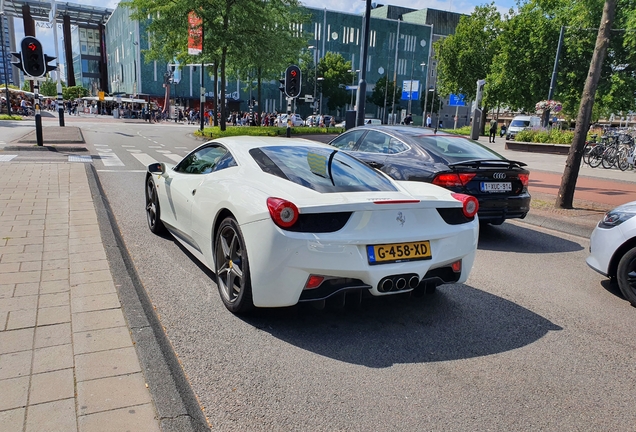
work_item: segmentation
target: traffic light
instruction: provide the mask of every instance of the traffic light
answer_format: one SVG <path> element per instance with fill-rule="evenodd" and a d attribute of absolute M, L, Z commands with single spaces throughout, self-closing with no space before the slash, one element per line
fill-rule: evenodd
<path fill-rule="evenodd" d="M 57 66 L 55 65 L 49 65 L 48 63 L 56 59 L 56 57 L 52 57 L 48 55 L 45 54 L 44 56 L 44 60 L 46 69 L 46 73 L 56 70 L 57 70 Z"/>
<path fill-rule="evenodd" d="M 279 79 L 279 83 L 282 84 L 279 86 L 279 90 L 284 93 L 285 93 L 285 87 L 286 89 L 285 83 L 285 79 Z"/>
<path fill-rule="evenodd" d="M 31 77 L 38 78 L 43 77 L 47 71 L 47 66 L 41 43 L 35 38 L 31 36 L 27 36 L 22 39 L 21 46 L 21 53 L 23 70 L 25 74 Z"/>
<path fill-rule="evenodd" d="M 24 72 L 24 68 L 22 62 L 22 57 L 20 52 L 11 52 L 12 56 L 14 57 L 11 61 L 12 64 L 23 72 Z"/>
<path fill-rule="evenodd" d="M 286 69 L 285 80 L 285 92 L 287 96 L 291 98 L 295 98 L 299 96 L 301 91 L 301 71 L 299 67 L 295 65 L 291 65 Z"/>

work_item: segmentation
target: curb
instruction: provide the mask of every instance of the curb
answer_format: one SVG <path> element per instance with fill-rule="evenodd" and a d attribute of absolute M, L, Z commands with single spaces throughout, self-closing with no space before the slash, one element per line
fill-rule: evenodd
<path fill-rule="evenodd" d="M 537 214 L 533 214 L 531 210 L 524 219 L 512 219 L 518 222 L 541 227 L 576 236 L 583 237 L 589 239 L 594 228 L 587 225 L 578 224 L 572 221 L 572 219 L 566 220 Z"/>
<path fill-rule="evenodd" d="M 150 392 L 158 414 L 162 432 L 201 432 L 210 430 L 206 419 L 168 338 L 155 312 L 151 302 L 138 276 L 131 258 L 126 249 L 108 201 L 103 191 L 93 164 L 85 164 L 90 189 L 92 194 L 105 251 L 110 265 L 114 282 L 117 287 L 123 309 Z"/>
<path fill-rule="evenodd" d="M 70 152 L 86 152 L 89 150 L 83 146 L 66 146 L 46 145 L 40 146 L 34 145 L 28 146 L 30 145 L 19 146 L 17 145 L 1 146 L 0 150 L 9 151 L 42 151 L 61 152 L 65 151 Z"/>

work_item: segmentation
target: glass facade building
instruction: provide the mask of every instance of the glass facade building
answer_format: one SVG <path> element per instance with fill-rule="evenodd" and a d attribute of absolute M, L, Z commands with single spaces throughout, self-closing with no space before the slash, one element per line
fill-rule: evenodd
<path fill-rule="evenodd" d="M 73 66 L 76 84 L 88 89 L 90 95 L 95 96 L 98 94 L 100 86 L 100 58 L 102 47 L 98 27 L 90 28 L 75 26 L 71 33 L 72 37 Z"/>
<path fill-rule="evenodd" d="M 2 48 L 0 51 L 0 83 L 4 84 L 5 82 L 9 84 L 15 84 L 18 77 L 14 77 L 14 69 L 11 62 L 12 57 L 11 52 L 12 51 L 11 46 L 12 34 L 9 23 L 12 18 L 2 14 L 0 18 L 2 34 Z"/>

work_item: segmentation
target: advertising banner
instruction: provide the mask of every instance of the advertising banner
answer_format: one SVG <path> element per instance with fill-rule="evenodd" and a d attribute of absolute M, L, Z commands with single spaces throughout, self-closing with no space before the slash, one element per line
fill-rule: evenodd
<path fill-rule="evenodd" d="M 201 18 L 192 10 L 188 15 L 188 26 L 189 30 L 188 39 L 188 54 L 192 55 L 196 55 L 201 54 L 203 46 L 203 23 Z"/>

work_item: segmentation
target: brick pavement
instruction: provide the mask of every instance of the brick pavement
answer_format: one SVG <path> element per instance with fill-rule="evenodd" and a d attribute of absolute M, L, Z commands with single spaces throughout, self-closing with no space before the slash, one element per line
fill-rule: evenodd
<path fill-rule="evenodd" d="M 84 164 L 54 163 L 10 163 L 0 169 L 0 390 L 0 431 L 103 431 L 107 430 L 160 431 L 159 422 L 121 306 L 105 254 Z"/>

